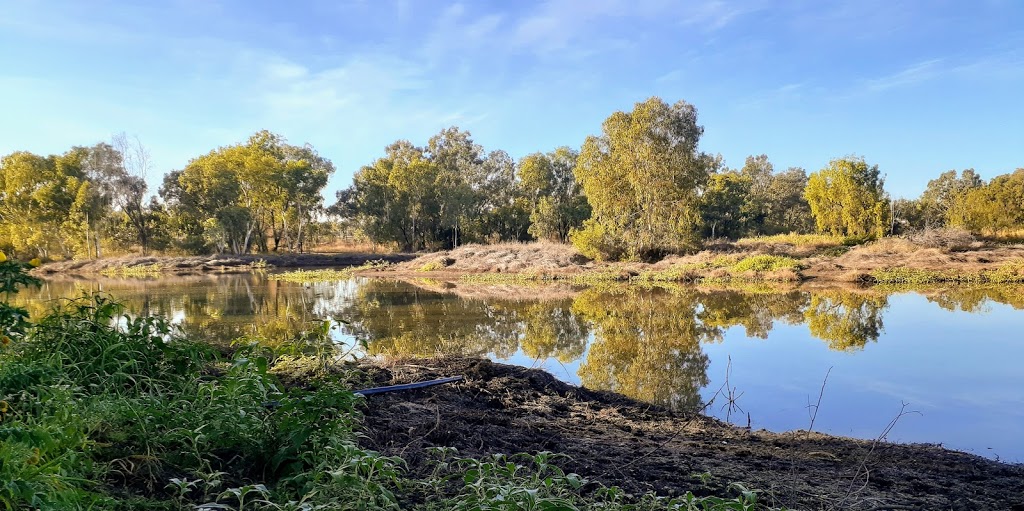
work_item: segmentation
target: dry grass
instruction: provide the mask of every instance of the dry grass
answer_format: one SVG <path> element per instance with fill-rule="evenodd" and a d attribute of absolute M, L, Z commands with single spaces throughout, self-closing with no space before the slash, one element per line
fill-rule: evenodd
<path fill-rule="evenodd" d="M 802 258 L 808 257 L 839 248 L 843 247 L 846 241 L 843 237 L 817 234 L 782 234 L 778 235 L 744 238 L 736 241 L 735 246 L 745 251 L 759 252 L 765 254 Z"/>
<path fill-rule="evenodd" d="M 579 266 L 587 260 L 570 245 L 540 241 L 531 243 L 502 243 L 490 245 L 466 245 L 449 251 L 427 254 L 401 265 L 397 269 L 409 271 L 430 271 L 447 270 L 461 272 L 475 272 L 502 273 L 532 271 L 559 271 Z"/>
<path fill-rule="evenodd" d="M 943 229 L 926 229 L 911 233 L 906 236 L 906 239 L 916 245 L 927 248 L 935 248 L 953 251 L 961 251 L 980 248 L 985 244 L 980 241 L 970 232 L 964 229 L 948 228 Z"/>

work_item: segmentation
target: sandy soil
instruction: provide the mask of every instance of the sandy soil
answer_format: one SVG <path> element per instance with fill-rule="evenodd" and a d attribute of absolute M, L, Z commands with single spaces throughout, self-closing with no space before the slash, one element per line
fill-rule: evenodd
<path fill-rule="evenodd" d="M 1004 464 L 930 445 L 907 445 L 857 440 L 800 431 L 781 433 L 744 430 L 701 415 L 683 416 L 614 394 L 572 387 L 544 372 L 472 359 L 402 361 L 364 368 L 374 382 L 383 386 L 462 374 L 467 379 L 461 383 L 367 397 L 365 446 L 389 454 L 399 454 L 410 461 L 410 471 L 427 474 L 430 469 L 424 448 L 435 446 L 456 447 L 464 457 L 503 453 L 550 451 L 570 456 L 561 465 L 593 481 L 618 486 L 632 493 L 654 491 L 665 496 L 691 491 L 697 494 L 724 494 L 734 481 L 762 491 L 762 502 L 797 509 L 901 510 L 906 509 L 952 510 L 983 509 L 1024 510 L 1024 466 Z M 712 474 L 705 485 L 697 475 Z"/>

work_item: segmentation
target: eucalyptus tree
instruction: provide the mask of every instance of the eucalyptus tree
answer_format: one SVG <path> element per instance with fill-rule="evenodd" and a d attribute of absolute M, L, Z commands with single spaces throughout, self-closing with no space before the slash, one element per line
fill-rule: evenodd
<path fill-rule="evenodd" d="M 518 167 L 519 187 L 523 198 L 529 206 L 530 233 L 536 238 L 567 242 L 571 229 L 579 228 L 590 215 L 590 206 L 573 172 L 580 153 L 568 147 L 561 147 L 549 153 L 535 153 L 521 158 Z"/>
<path fill-rule="evenodd" d="M 1024 228 L 1024 168 L 1018 168 L 1014 172 L 997 176 L 986 185 L 974 188 L 967 192 L 964 201 L 964 225 L 973 231 L 991 234 L 998 234 L 1019 231 Z"/>
<path fill-rule="evenodd" d="M 87 230 L 82 223 L 92 205 L 88 179 L 83 167 L 83 160 L 87 151 L 83 148 L 74 148 L 63 155 L 42 156 L 23 151 L 11 153 L 0 159 L 0 245 L 22 256 L 69 257 L 88 254 Z"/>
<path fill-rule="evenodd" d="M 880 175 L 877 165 L 869 166 L 862 157 L 847 157 L 833 160 L 828 166 L 809 176 L 805 195 L 819 231 L 834 235 L 851 236 L 883 236 L 888 228 L 889 203 L 883 188 L 884 180 Z"/>
<path fill-rule="evenodd" d="M 980 187 L 984 184 L 979 175 L 972 169 L 967 169 L 960 172 L 959 178 L 955 170 L 950 170 L 942 173 L 935 179 L 929 181 L 919 200 L 925 227 L 941 227 L 949 225 L 964 226 L 967 220 L 966 199 L 969 192 Z"/>
<path fill-rule="evenodd" d="M 697 124 L 697 109 L 683 100 L 671 106 L 655 96 L 643 102 L 636 104 L 632 112 L 615 112 L 603 122 L 601 136 L 589 136 L 584 143 L 574 172 L 592 208 L 592 217 L 578 230 L 573 231 L 571 239 L 580 251 L 590 257 L 608 259 L 657 257 L 667 253 L 688 251 L 696 248 L 701 221 L 698 192 L 707 180 L 714 160 L 697 149 L 704 128 Z"/>
<path fill-rule="evenodd" d="M 330 160 L 320 157 L 311 146 L 289 146 L 281 136 L 264 130 L 256 133 L 244 143 L 219 148 L 192 160 L 183 170 L 169 173 L 160 192 L 176 219 L 180 248 L 191 251 L 210 249 L 246 253 L 255 248 L 266 250 L 268 232 L 277 250 L 281 239 L 287 239 L 291 248 L 303 250 L 303 228 L 322 207 L 320 194 L 334 168 Z"/>

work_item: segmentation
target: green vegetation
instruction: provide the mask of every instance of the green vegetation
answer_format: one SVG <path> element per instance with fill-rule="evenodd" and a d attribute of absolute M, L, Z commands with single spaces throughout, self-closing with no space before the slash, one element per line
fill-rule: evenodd
<path fill-rule="evenodd" d="M 877 165 L 871 167 L 861 158 L 848 157 L 831 161 L 829 166 L 811 175 L 808 180 L 805 195 L 819 231 L 834 235 L 845 236 L 882 236 L 887 232 L 889 225 L 889 208 L 888 199 L 883 189 L 883 182 Z"/>
<path fill-rule="evenodd" d="M 147 265 L 127 266 L 116 266 L 103 269 L 99 272 L 104 276 L 117 277 L 148 277 L 159 276 L 164 272 L 164 268 L 159 264 L 151 264 Z"/>
<path fill-rule="evenodd" d="M 1024 231 L 1024 167 L 984 182 L 973 169 L 942 172 L 917 199 L 891 199 L 885 191 L 881 169 L 858 157 L 837 158 L 813 174 L 796 167 L 777 172 L 765 154 L 748 156 L 741 169 L 733 169 L 698 147 L 705 129 L 697 123 L 697 108 L 683 100 L 671 105 L 654 96 L 626 112 L 615 112 L 602 123 L 600 135 L 588 137 L 579 149 L 566 147 L 526 155 L 517 162 L 502 150 L 486 151 L 459 127 L 445 128 L 420 147 L 401 139 L 384 148 L 385 155 L 360 169 L 349 188 L 337 192 L 337 203 L 325 208 L 321 194 L 335 165 L 308 145 L 294 146 L 270 131 L 258 131 L 245 142 L 218 148 L 166 173 L 158 196 L 147 202 L 144 175 L 152 170 L 148 154 L 140 142 L 119 134 L 112 142 L 72 148 L 63 154 L 45 156 L 19 151 L 0 157 L 0 248 L 18 256 L 48 259 L 91 258 L 133 251 L 184 254 L 304 251 L 312 244 L 361 245 L 409 251 L 446 249 L 469 243 L 542 240 L 573 243 L 586 257 L 604 260 L 648 260 L 696 250 L 705 239 L 823 234 L 846 237 L 849 244 L 885 236 L 951 227 L 994 238 L 1019 239 Z"/>
<path fill-rule="evenodd" d="M 785 269 L 800 269 L 803 265 L 797 260 L 789 257 L 770 255 L 753 255 L 745 258 L 739 261 L 732 267 L 732 272 L 739 273 L 750 271 L 775 271 Z"/>
<path fill-rule="evenodd" d="M 35 323 L 27 323 L 24 312 L 3 302 L 0 318 L 0 508 L 166 510 L 203 509 L 271 510 L 420 509 L 754 509 L 757 495 L 738 486 L 736 498 L 629 496 L 598 484 L 583 492 L 586 479 L 559 469 L 551 453 L 524 454 L 483 459 L 459 458 L 453 449 L 436 449 L 430 454 L 435 471 L 424 479 L 408 476 L 403 459 L 384 455 L 358 447 L 359 397 L 350 390 L 350 379 L 358 375 L 338 366 L 326 371 L 335 353 L 320 348 L 305 356 L 320 359 L 302 387 L 284 387 L 276 373 L 295 366 L 303 351 L 282 354 L 247 340 L 236 343 L 236 351 L 227 358 L 207 346 L 176 337 L 167 321 L 160 318 L 127 316 L 118 304 L 100 295 L 63 302 Z M 37 281 L 27 275 L 28 264 L 10 261 L 0 252 L 0 280 L 6 297 Z M 326 326 L 303 339 L 322 347 L 331 345 Z"/>
<path fill-rule="evenodd" d="M 357 271 L 368 270 L 378 270 L 386 267 L 390 264 L 382 260 L 370 261 L 361 265 L 340 269 L 298 270 L 269 275 L 269 279 L 289 282 L 302 283 L 324 282 L 345 280 L 351 278 Z"/>
<path fill-rule="evenodd" d="M 736 241 L 736 245 L 741 246 L 781 244 L 787 244 L 799 247 L 809 246 L 820 248 L 825 248 L 838 247 L 844 243 L 844 238 L 837 236 L 821 234 L 777 234 L 775 235 L 761 236 L 742 238 Z"/>
<path fill-rule="evenodd" d="M 571 235 L 572 242 L 585 256 L 597 259 L 654 259 L 666 254 L 689 251 L 697 246 L 700 218 L 698 205 L 700 189 L 706 182 L 715 160 L 699 151 L 697 147 L 704 128 L 697 124 L 697 112 L 695 107 L 682 100 L 671 106 L 656 97 L 635 105 L 632 113 L 616 112 L 603 122 L 601 137 L 590 136 L 584 143 L 574 172 L 583 189 L 592 208 L 592 217 Z"/>
<path fill-rule="evenodd" d="M 905 268 L 889 268 L 874 270 L 870 274 L 878 284 L 926 284 L 943 283 L 1008 284 L 1024 282 L 1024 260 L 1015 260 L 1003 264 L 993 270 L 985 270 L 974 272 L 931 270 L 924 270 Z"/>

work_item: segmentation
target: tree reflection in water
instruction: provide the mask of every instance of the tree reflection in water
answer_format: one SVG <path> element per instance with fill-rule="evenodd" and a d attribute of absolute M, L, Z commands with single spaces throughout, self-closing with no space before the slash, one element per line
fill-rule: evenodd
<path fill-rule="evenodd" d="M 239 337 L 258 338 L 281 351 L 323 349 L 309 341 L 336 343 L 328 348 L 349 349 L 327 335 L 309 336 L 301 332 L 323 327 L 323 320 L 332 318 L 344 323 L 342 337 L 364 341 L 370 354 L 417 355 L 456 354 L 505 359 L 517 353 L 536 359 L 554 358 L 563 363 L 579 362 L 579 380 L 589 388 L 617 391 L 635 398 L 681 410 L 694 409 L 701 405 L 699 390 L 708 383 L 709 360 L 701 344 L 721 341 L 729 328 L 741 326 L 748 337 L 767 338 L 777 321 L 791 326 L 806 323 L 809 334 L 826 342 L 831 350 L 856 351 L 877 340 L 883 329 L 883 314 L 888 305 L 887 290 L 805 290 L 752 287 L 741 289 L 671 286 L 649 288 L 624 285 L 598 287 L 556 294 L 530 290 L 517 300 L 504 293 L 487 297 L 464 297 L 443 288 L 430 289 L 398 281 L 372 280 L 300 285 L 273 281 L 258 275 L 224 275 L 150 280 L 100 279 L 89 281 L 53 280 L 15 297 L 17 304 L 28 308 L 34 317 L 44 313 L 53 299 L 78 297 L 84 292 L 103 291 L 123 302 L 133 314 L 158 314 L 170 317 L 187 337 L 225 344 Z M 994 286 L 960 287 L 915 290 L 944 309 L 975 312 L 994 302 L 1024 308 L 1024 296 L 1019 287 Z"/>

